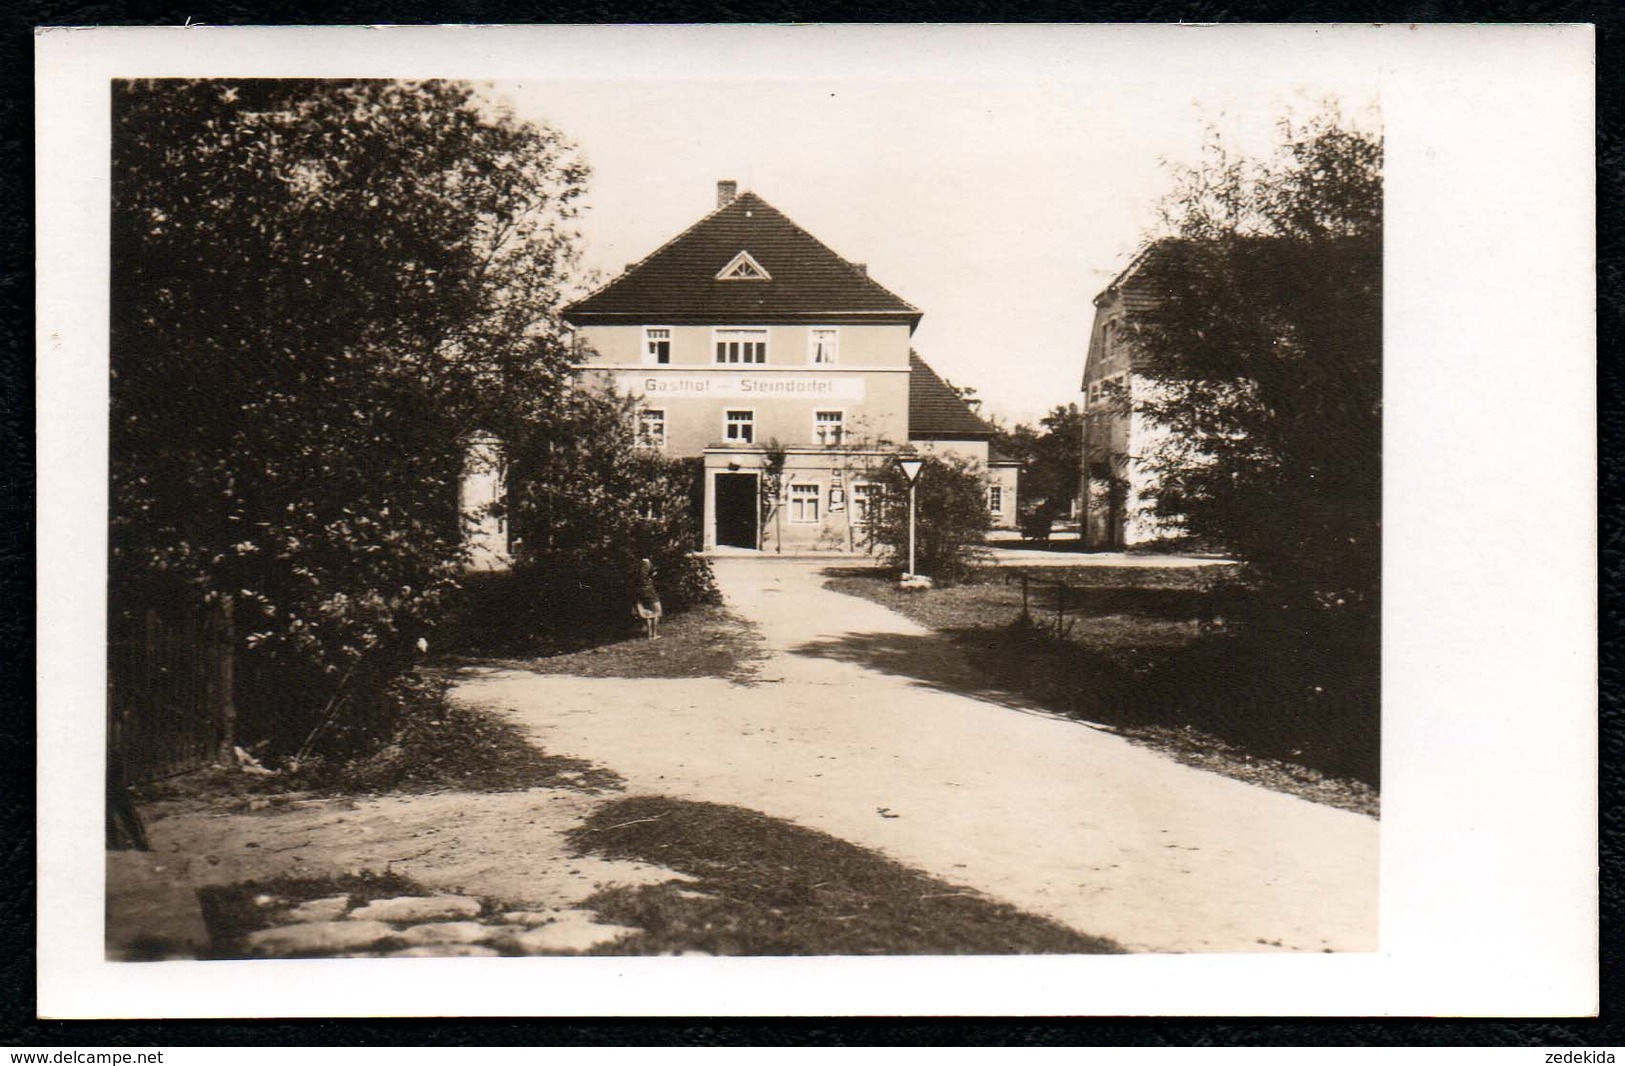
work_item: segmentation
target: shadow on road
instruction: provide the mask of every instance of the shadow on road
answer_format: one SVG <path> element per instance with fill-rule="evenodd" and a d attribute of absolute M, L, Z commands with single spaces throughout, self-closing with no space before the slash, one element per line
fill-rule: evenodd
<path fill-rule="evenodd" d="M 850 663 L 890 675 L 909 679 L 924 687 L 975 698 L 1011 709 L 1053 715 L 1042 704 L 1002 685 L 967 660 L 965 649 L 950 639 L 932 635 L 918 635 L 884 632 L 851 633 L 841 638 L 807 642 L 790 649 L 792 655 Z"/>
<path fill-rule="evenodd" d="M 1017 626 L 1000 629 L 967 629 L 945 636 L 868 632 L 801 644 L 791 654 L 856 664 L 937 690 L 965 695 L 1007 708 L 1072 720 L 1136 737 L 1177 754 L 1213 748 L 1204 736 L 1231 750 L 1219 761 L 1246 768 L 1258 760 L 1281 760 L 1324 774 L 1376 785 L 1380 778 L 1374 684 L 1352 679 L 1316 699 L 1296 657 L 1280 649 L 1259 649 L 1260 640 L 1213 640 L 1182 648 L 1146 649 L 1144 668 L 1128 667 L 1114 657 Z M 1211 768 L 1237 776 L 1248 776 L 1232 767 L 1215 764 Z M 1340 693 L 1372 691 L 1367 698 L 1344 698 Z"/>

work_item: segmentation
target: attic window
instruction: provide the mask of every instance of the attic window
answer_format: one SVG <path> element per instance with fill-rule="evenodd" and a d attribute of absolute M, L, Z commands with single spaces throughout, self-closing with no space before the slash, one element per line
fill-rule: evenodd
<path fill-rule="evenodd" d="M 717 281 L 770 281 L 771 277 L 754 259 L 747 251 L 741 251 L 716 276 Z"/>

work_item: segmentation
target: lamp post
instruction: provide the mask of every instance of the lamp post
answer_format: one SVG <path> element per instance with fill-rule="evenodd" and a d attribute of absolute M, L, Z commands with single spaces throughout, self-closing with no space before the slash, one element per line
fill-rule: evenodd
<path fill-rule="evenodd" d="M 924 460 L 910 456 L 906 458 L 899 454 L 896 461 L 907 482 L 909 490 L 908 564 L 908 576 L 912 577 L 915 573 L 916 484 L 918 476 L 924 464 Z"/>

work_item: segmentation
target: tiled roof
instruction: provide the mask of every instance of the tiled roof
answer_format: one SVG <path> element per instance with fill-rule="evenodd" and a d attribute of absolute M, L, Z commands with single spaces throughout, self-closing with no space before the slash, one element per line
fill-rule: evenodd
<path fill-rule="evenodd" d="M 754 193 L 747 192 L 708 215 L 595 292 L 567 307 L 563 316 L 570 322 L 641 320 L 647 322 L 757 322 L 784 316 L 841 320 L 918 322 L 921 312 L 868 277 L 864 269 L 842 258 Z M 717 275 L 742 252 L 747 252 L 771 280 L 717 280 Z"/>
<path fill-rule="evenodd" d="M 1302 269 L 1305 262 L 1332 257 L 1331 263 L 1382 253 L 1380 243 L 1366 237 L 1344 237 L 1308 244 L 1279 237 L 1243 237 L 1229 245 L 1203 245 L 1186 237 L 1164 237 L 1145 246 L 1095 298 L 1095 328 L 1090 329 L 1089 352 L 1084 357 L 1084 385 L 1087 389 L 1095 363 L 1102 355 L 1100 325 L 1111 313 L 1112 298 L 1120 299 L 1126 323 L 1176 296 L 1181 276 L 1203 268 L 1201 256 L 1219 250 L 1230 270 L 1260 271 L 1258 276 L 1287 275 Z"/>
<path fill-rule="evenodd" d="M 1094 303 L 1099 307 L 1114 294 L 1120 294 L 1124 309 L 1130 313 L 1151 309 L 1166 294 L 1160 291 L 1154 280 L 1157 272 L 1151 268 L 1164 266 L 1168 262 L 1175 247 L 1189 242 L 1178 238 L 1164 238 L 1153 242 L 1140 250 L 1129 263 L 1095 298 Z"/>
<path fill-rule="evenodd" d="M 1121 297 L 1124 310 L 1131 314 L 1149 310 L 1173 296 L 1181 274 L 1203 269 L 1202 253 L 1218 251 L 1233 268 L 1276 274 L 1296 272 L 1304 261 L 1323 261 L 1330 256 L 1333 264 L 1354 257 L 1380 255 L 1380 241 L 1362 237 L 1340 237 L 1311 242 L 1271 236 L 1244 236 L 1223 244 L 1203 244 L 1189 238 L 1160 238 L 1143 247 L 1117 276 L 1093 299 L 1097 307 L 1105 305 L 1115 294 Z"/>
<path fill-rule="evenodd" d="M 996 446 L 990 443 L 988 451 L 988 457 L 987 461 L 989 465 L 1021 465 L 1021 461 L 1005 453 Z"/>
<path fill-rule="evenodd" d="M 975 415 L 960 397 L 921 358 L 910 352 L 908 435 L 910 440 L 950 439 L 983 439 L 994 435 L 994 428 Z"/>

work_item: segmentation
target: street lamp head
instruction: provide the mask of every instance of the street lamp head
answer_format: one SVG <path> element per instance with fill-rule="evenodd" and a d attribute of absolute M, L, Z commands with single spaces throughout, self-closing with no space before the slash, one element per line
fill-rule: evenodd
<path fill-rule="evenodd" d="M 912 487 L 924 464 L 924 460 L 919 458 L 899 456 L 896 461 L 908 484 Z"/>

